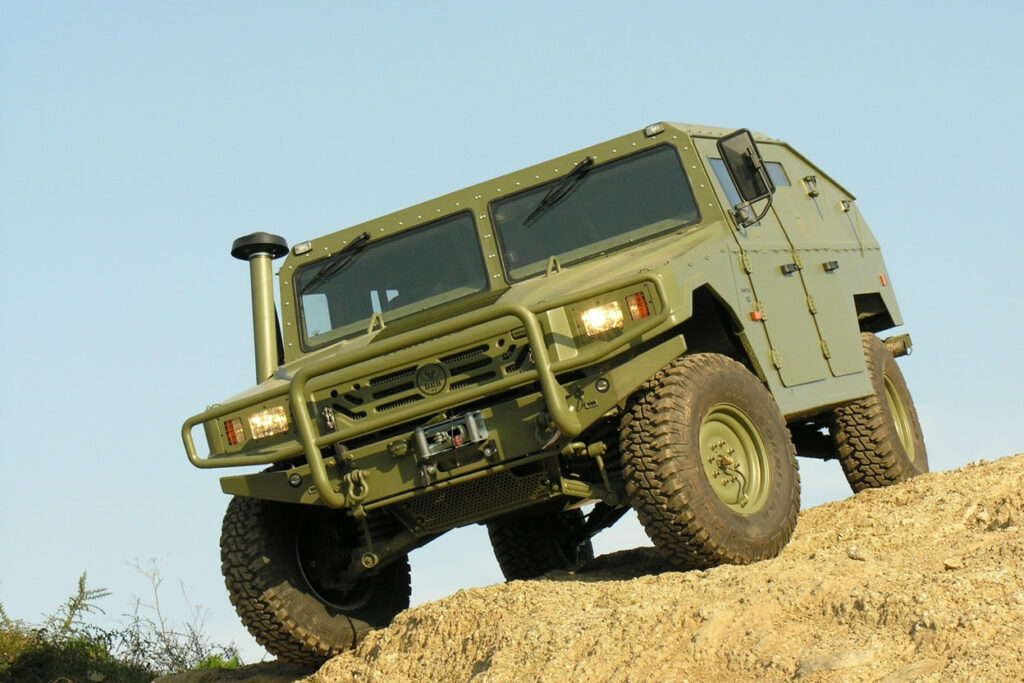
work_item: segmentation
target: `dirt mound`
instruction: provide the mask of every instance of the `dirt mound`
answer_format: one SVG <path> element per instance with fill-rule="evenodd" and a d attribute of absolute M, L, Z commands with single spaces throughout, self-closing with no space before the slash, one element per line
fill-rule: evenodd
<path fill-rule="evenodd" d="M 803 511 L 793 540 L 779 558 L 746 567 L 729 566 L 683 573 L 670 570 L 653 549 L 643 548 L 600 557 L 575 573 L 550 574 L 543 579 L 470 589 L 400 614 L 389 628 L 371 634 L 356 650 L 332 659 L 306 681 L 509 681 L 536 680 L 667 681 L 740 679 L 857 681 L 1022 680 L 1024 670 L 1024 454 L 990 463 L 980 462 L 952 472 L 929 474 L 893 488 L 867 491 L 842 501 Z"/>

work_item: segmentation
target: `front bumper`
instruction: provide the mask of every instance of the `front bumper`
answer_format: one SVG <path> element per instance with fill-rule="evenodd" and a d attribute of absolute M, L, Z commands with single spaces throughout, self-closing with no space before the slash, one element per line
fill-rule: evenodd
<path fill-rule="evenodd" d="M 448 409 L 537 382 L 548 415 L 561 436 L 574 437 L 584 428 L 572 396 L 559 382 L 556 376 L 599 363 L 659 332 L 671 314 L 661 277 L 646 272 L 531 306 L 499 303 L 390 338 L 347 353 L 331 354 L 305 365 L 286 382 L 269 383 L 266 389 L 253 392 L 190 417 L 182 426 L 182 438 L 189 460 L 199 469 L 269 464 L 305 456 L 317 495 L 330 507 L 345 507 L 354 505 L 349 492 L 331 481 L 322 450 L 363 435 L 437 414 Z M 389 409 L 386 414 L 370 414 L 359 420 L 339 419 L 332 432 L 321 428 L 315 395 L 330 391 L 332 387 L 396 369 L 422 365 L 425 358 L 434 358 L 481 337 L 481 330 L 508 330 L 522 328 L 532 356 L 533 367 L 479 384 L 472 384 Z M 551 359 L 557 340 L 546 339 L 541 317 L 554 310 L 601 298 L 609 293 L 638 288 L 648 291 L 653 304 L 650 316 L 626 327 L 613 337 L 586 345 L 558 360 Z M 291 430 L 287 435 L 268 440 L 266 444 L 251 442 L 239 452 L 199 455 L 192 434 L 195 427 L 238 413 L 284 402 L 290 415 Z"/>

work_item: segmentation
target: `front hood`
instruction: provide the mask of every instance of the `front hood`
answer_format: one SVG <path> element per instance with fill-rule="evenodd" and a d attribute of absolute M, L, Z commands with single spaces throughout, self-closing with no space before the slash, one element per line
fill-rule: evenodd
<path fill-rule="evenodd" d="M 714 235 L 715 231 L 706 224 L 702 224 L 634 246 L 602 255 L 568 266 L 546 275 L 541 275 L 512 285 L 498 300 L 504 303 L 521 303 L 529 308 L 562 297 L 571 292 L 586 290 L 603 281 L 610 282 L 642 272 L 656 272 L 680 256 Z"/>

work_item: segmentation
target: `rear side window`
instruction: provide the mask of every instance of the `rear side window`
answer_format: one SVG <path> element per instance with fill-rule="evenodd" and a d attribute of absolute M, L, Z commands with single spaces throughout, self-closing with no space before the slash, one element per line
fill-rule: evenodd
<path fill-rule="evenodd" d="M 781 163 L 777 162 L 765 162 L 765 166 L 768 174 L 776 187 L 789 186 L 790 184 L 789 180 Z"/>

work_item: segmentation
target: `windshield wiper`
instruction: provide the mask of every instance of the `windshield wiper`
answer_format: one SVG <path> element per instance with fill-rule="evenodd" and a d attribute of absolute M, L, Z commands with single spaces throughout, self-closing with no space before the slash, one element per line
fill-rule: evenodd
<path fill-rule="evenodd" d="M 566 175 L 553 186 L 549 190 L 537 205 L 523 221 L 523 225 L 527 226 L 567 197 L 572 191 L 576 189 L 595 164 L 597 158 L 589 156 L 577 164 L 575 168 Z"/>
<path fill-rule="evenodd" d="M 327 278 L 337 273 L 347 266 L 362 249 L 370 239 L 370 233 L 364 232 L 329 257 L 324 264 L 299 291 L 300 295 L 304 294 Z"/>

